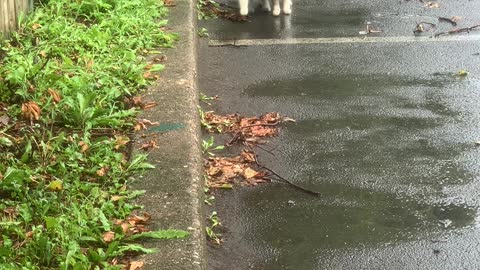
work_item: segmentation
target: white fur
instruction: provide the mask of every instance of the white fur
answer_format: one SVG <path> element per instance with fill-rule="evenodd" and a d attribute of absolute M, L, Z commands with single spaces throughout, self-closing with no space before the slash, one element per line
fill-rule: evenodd
<path fill-rule="evenodd" d="M 263 9 L 266 11 L 270 11 L 272 10 L 272 15 L 276 16 L 280 15 L 281 11 L 280 6 L 280 2 L 281 0 L 273 0 L 273 10 L 271 8 L 270 4 L 270 0 L 263 0 Z M 239 1 L 240 11 L 240 15 L 244 16 L 248 15 L 248 8 L 249 0 L 237 0 Z M 282 5 L 283 13 L 287 15 L 291 14 L 291 12 L 292 0 L 283 0 Z"/>
<path fill-rule="evenodd" d="M 240 15 L 244 16 L 248 15 L 248 4 L 249 0 L 239 0 L 240 10 Z"/>
<path fill-rule="evenodd" d="M 291 14 L 291 8 L 292 4 L 291 0 L 283 0 L 283 10 L 284 14 L 288 15 Z"/>

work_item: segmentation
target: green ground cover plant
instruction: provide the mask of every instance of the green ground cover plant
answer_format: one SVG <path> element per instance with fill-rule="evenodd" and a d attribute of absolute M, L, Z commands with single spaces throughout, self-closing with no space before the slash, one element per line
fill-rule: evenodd
<path fill-rule="evenodd" d="M 188 233 L 176 230 L 148 232 L 144 227 L 149 215 L 139 216 L 133 213 L 138 207 L 131 200 L 143 192 L 130 191 L 128 187 L 138 173 L 152 167 L 143 155 L 130 156 L 128 149 L 129 137 L 134 129 L 135 117 L 140 110 L 134 101 L 136 94 L 151 83 L 151 74 L 164 68 L 159 64 L 148 64 L 143 56 L 152 48 L 171 47 L 177 37 L 161 30 L 165 23 L 166 9 L 159 0 L 52 0 L 39 2 L 34 12 L 21 20 L 19 30 L 7 40 L 1 41 L 0 62 L 0 269 L 120 269 L 127 267 L 129 257 L 140 252 L 154 252 L 136 243 L 141 238 L 159 238 L 164 239 L 186 237 Z"/>

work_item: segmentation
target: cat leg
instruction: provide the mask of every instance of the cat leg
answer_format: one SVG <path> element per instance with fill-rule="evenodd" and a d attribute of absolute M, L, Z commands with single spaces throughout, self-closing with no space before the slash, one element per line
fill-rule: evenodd
<path fill-rule="evenodd" d="M 288 15 L 291 14 L 292 1 L 290 0 L 283 0 L 283 13 Z"/>
<path fill-rule="evenodd" d="M 244 16 L 248 15 L 248 4 L 249 0 L 239 0 L 240 11 L 240 15 Z"/>
<path fill-rule="evenodd" d="M 281 15 L 280 14 L 280 5 L 279 1 L 281 0 L 273 0 L 273 10 L 272 14 L 275 16 Z"/>
<path fill-rule="evenodd" d="M 266 11 L 271 11 L 270 0 L 263 0 L 263 10 Z"/>

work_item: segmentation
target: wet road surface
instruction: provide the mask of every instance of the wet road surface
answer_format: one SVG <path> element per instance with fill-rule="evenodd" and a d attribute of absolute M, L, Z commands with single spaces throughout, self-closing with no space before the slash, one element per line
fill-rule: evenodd
<path fill-rule="evenodd" d="M 480 150 L 473 142 L 480 140 L 480 46 L 478 32 L 424 42 L 411 41 L 416 23 L 424 21 L 438 24 L 438 32 L 449 30 L 451 25 L 438 22 L 437 17 L 460 16 L 459 28 L 480 24 L 480 1 L 439 1 L 440 7 L 436 9 L 427 8 L 418 1 L 322 1 L 321 5 L 311 0 L 294 1 L 293 15 L 276 18 L 261 13 L 253 14 L 250 23 L 238 24 L 220 20 L 201 22 L 200 26 L 209 29 L 210 40 L 201 40 L 199 50 L 199 75 L 200 91 L 209 95 L 220 95 L 221 101 L 208 108 L 221 113 L 236 113 L 255 116 L 273 110 L 295 119 L 296 123 L 283 125 L 280 136 L 271 140 L 267 147 L 275 149 L 275 156 L 259 151 L 260 161 L 291 181 L 323 194 L 317 198 L 275 182 L 254 188 L 242 187 L 218 194 L 215 207 L 225 227 L 223 247 L 210 249 L 209 269 L 480 269 L 480 218 L 478 214 L 480 187 Z M 368 22 L 383 32 L 366 37 L 375 40 L 370 43 L 343 40 L 324 42 L 324 38 L 357 38 Z M 232 39 L 250 42 L 248 46 L 212 46 Z M 465 77 L 452 76 L 462 68 L 470 73 Z M 309 44 L 292 38 L 314 39 Z"/>

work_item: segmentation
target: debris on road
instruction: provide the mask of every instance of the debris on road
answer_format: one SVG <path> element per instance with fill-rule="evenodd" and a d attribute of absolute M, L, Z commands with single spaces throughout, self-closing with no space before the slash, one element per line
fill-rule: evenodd
<path fill-rule="evenodd" d="M 434 8 L 440 8 L 440 4 L 438 2 L 434 1 L 430 1 L 426 3 L 425 6 L 425 7 L 433 9 Z"/>
<path fill-rule="evenodd" d="M 283 117 L 278 113 L 272 112 L 256 117 L 247 117 L 237 114 L 233 114 L 222 116 L 216 114 L 212 111 L 204 113 L 202 121 L 204 126 L 209 133 L 226 133 L 233 134 L 232 138 L 226 145 L 228 146 L 237 143 L 248 143 L 252 144 L 261 143 L 260 138 L 267 137 L 273 137 L 278 135 L 278 125 L 284 122 L 296 122 L 292 119 L 287 117 Z"/>
<path fill-rule="evenodd" d="M 437 26 L 436 24 L 427 22 L 418 22 L 416 26 L 413 32 L 414 32 L 415 35 L 418 35 L 425 32 L 432 32 L 436 30 Z"/>
<path fill-rule="evenodd" d="M 381 33 L 382 31 L 378 29 L 372 28 L 371 25 L 372 23 L 371 22 L 367 22 L 366 25 L 366 30 L 362 31 L 359 31 L 359 34 L 362 35 L 367 35 L 373 33 Z"/>
<path fill-rule="evenodd" d="M 461 18 L 457 16 L 453 16 L 452 18 L 439 17 L 438 20 L 440 22 L 444 22 L 449 23 L 453 26 L 457 26 L 457 23 L 460 19 Z"/>
<path fill-rule="evenodd" d="M 225 188 L 226 186 L 230 186 L 237 180 L 242 179 L 241 183 L 245 185 L 255 186 L 261 183 L 271 182 L 265 170 L 260 170 L 256 164 L 256 154 L 250 150 L 243 150 L 239 156 L 231 157 L 216 157 L 208 159 L 205 165 L 205 169 L 208 180 L 208 184 L 210 188 Z"/>
<path fill-rule="evenodd" d="M 441 32 L 434 35 L 434 37 L 438 37 L 444 35 L 449 35 L 463 33 L 468 33 L 474 30 L 478 30 L 476 29 L 480 27 L 480 25 L 474 25 L 474 26 L 463 28 L 459 28 L 444 32 Z"/>
<path fill-rule="evenodd" d="M 257 117 L 247 117 L 237 114 L 233 114 L 222 116 L 211 112 L 201 112 L 202 117 L 201 121 L 203 126 L 207 132 L 214 133 L 231 134 L 232 138 L 224 145 L 229 146 L 236 144 L 248 146 L 249 150 L 243 149 L 239 156 L 231 157 L 211 157 L 207 159 L 204 167 L 207 177 L 207 184 L 209 188 L 219 189 L 232 188 L 232 184 L 239 180 L 243 185 L 255 186 L 261 183 L 266 183 L 275 180 L 283 182 L 297 189 L 310 194 L 318 196 L 320 193 L 299 186 L 258 162 L 257 155 L 252 149 L 253 145 L 271 154 L 272 152 L 260 147 L 259 144 L 265 142 L 259 140 L 261 138 L 278 136 L 278 125 L 284 122 L 296 122 L 293 119 L 283 116 L 276 112 L 267 113 Z"/>
<path fill-rule="evenodd" d="M 229 20 L 233 22 L 248 22 L 248 16 L 243 16 L 239 14 L 233 10 L 222 8 L 220 4 L 214 1 L 210 0 L 203 0 L 198 2 L 197 7 L 199 11 L 199 18 L 202 19 L 215 18 L 220 17 Z"/>

